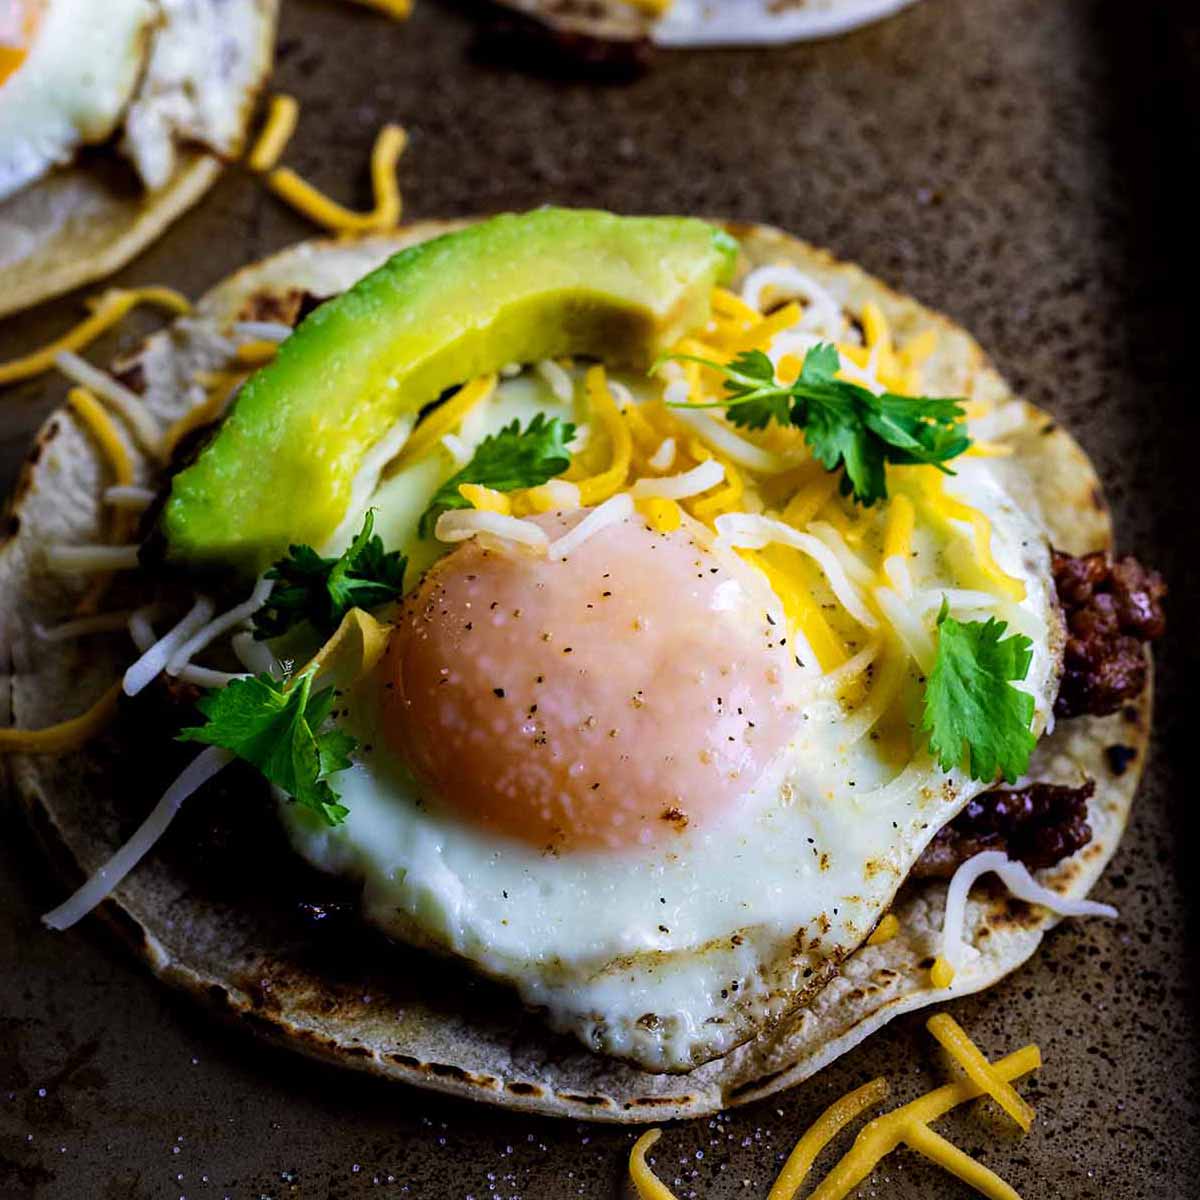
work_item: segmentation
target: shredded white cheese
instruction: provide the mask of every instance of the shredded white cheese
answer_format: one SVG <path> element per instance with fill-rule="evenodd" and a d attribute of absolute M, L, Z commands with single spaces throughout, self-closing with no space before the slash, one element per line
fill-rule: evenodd
<path fill-rule="evenodd" d="M 633 500 L 629 493 L 618 493 L 595 508 L 567 533 L 550 544 L 547 551 L 550 556 L 564 560 L 590 537 L 607 527 L 628 518 L 634 511 Z"/>
<path fill-rule="evenodd" d="M 162 433 L 155 419 L 136 393 L 105 372 L 101 371 L 72 351 L 60 349 L 55 356 L 55 365 L 70 379 L 93 392 L 96 396 L 105 401 L 122 416 L 143 448 L 154 457 L 160 457 L 162 450 Z"/>
<path fill-rule="evenodd" d="M 827 545 L 839 559 L 849 576 L 861 586 L 868 587 L 874 580 L 875 574 L 858 555 L 852 551 L 841 533 L 831 524 L 821 521 L 812 521 L 807 525 L 807 530 Z"/>
<path fill-rule="evenodd" d="M 674 437 L 666 437 L 659 445 L 652 456 L 648 460 L 649 465 L 654 471 L 664 472 L 670 469 L 674 462 L 676 455 L 676 443 Z"/>
<path fill-rule="evenodd" d="M 181 646 L 211 619 L 215 607 L 211 599 L 199 595 L 193 606 L 180 622 L 165 635 L 150 645 L 126 671 L 123 680 L 123 689 L 126 695 L 133 696 L 139 693 L 163 670 L 174 653 Z M 130 619 L 130 632 L 136 644 L 140 641 L 135 626 L 136 619 L 148 620 L 144 610 L 138 610 Z"/>
<path fill-rule="evenodd" d="M 49 928 L 60 931 L 70 928 L 100 904 L 164 834 L 183 802 L 233 759 L 232 753 L 217 747 L 206 747 L 184 770 L 168 789 L 155 807 L 129 839 L 65 902 L 42 917 L 43 923 Z"/>
<path fill-rule="evenodd" d="M 449 543 L 464 541 L 479 535 L 491 535 L 502 540 L 516 543 L 544 551 L 548 543 L 547 535 L 541 527 L 530 521 L 498 513 L 472 509 L 446 511 L 440 515 L 435 526 L 435 535 L 438 540 Z"/>
<path fill-rule="evenodd" d="M 265 642 L 257 639 L 251 631 L 240 631 L 231 640 L 231 647 L 239 662 L 251 673 L 274 675 L 277 663 L 274 656 Z"/>
<path fill-rule="evenodd" d="M 706 444 L 723 454 L 733 462 L 750 470 L 765 474 L 779 473 L 794 466 L 795 462 L 765 450 L 735 433 L 730 428 L 707 413 L 683 408 L 674 408 L 671 415 L 689 428 Z"/>
<path fill-rule="evenodd" d="M 934 641 L 909 601 L 903 599 L 889 588 L 876 588 L 873 594 L 876 604 L 892 627 L 908 654 L 915 660 L 926 675 L 932 670 L 935 659 Z"/>
<path fill-rule="evenodd" d="M 103 493 L 104 502 L 115 507 L 133 511 L 142 511 L 154 501 L 156 494 L 153 489 L 132 485 L 114 485 L 106 488 Z"/>
<path fill-rule="evenodd" d="M 810 534 L 800 532 L 781 521 L 756 514 L 741 512 L 724 514 L 715 518 L 719 545 L 733 549 L 760 549 L 771 543 L 788 545 L 808 555 L 820 566 L 839 602 L 853 618 L 866 628 L 877 629 L 880 623 L 867 608 L 857 589 L 848 576 L 841 562 L 825 543 Z"/>
<path fill-rule="evenodd" d="M 961 964 L 966 947 L 963 938 L 967 901 L 971 887 L 979 877 L 990 872 L 996 874 L 1014 896 L 1029 903 L 1039 905 L 1060 916 L 1100 916 L 1115 918 L 1120 914 L 1114 907 L 1086 899 L 1075 900 L 1064 897 L 1037 882 L 1022 863 L 1010 860 L 1002 851 L 984 851 L 960 864 L 950 883 L 946 901 L 941 941 L 941 955 L 956 971 Z"/>
<path fill-rule="evenodd" d="M 763 311 L 763 294 L 770 288 L 783 297 L 799 297 L 807 301 L 807 309 L 801 323 L 837 340 L 842 340 L 844 321 L 841 306 L 831 293 L 809 275 L 790 265 L 768 265 L 752 270 L 742 285 L 742 299 L 757 311 Z"/>
<path fill-rule="evenodd" d="M 35 635 L 40 639 L 47 642 L 62 642 L 93 634 L 122 631 L 126 628 L 130 615 L 129 610 L 121 610 L 82 618 L 50 627 L 35 622 L 33 628 Z"/>
<path fill-rule="evenodd" d="M 350 498 L 341 522 L 330 538 L 325 550 L 341 551 L 359 530 L 369 501 L 377 488 L 384 469 L 401 450 L 411 434 L 415 419 L 412 414 L 398 419 L 381 438 L 363 455 L 351 485 Z"/>
<path fill-rule="evenodd" d="M 139 565 L 138 545 L 83 545 L 79 546 L 51 545 L 45 549 L 46 564 L 52 571 L 78 573 L 136 569 Z"/>
<path fill-rule="evenodd" d="M 472 459 L 472 451 L 459 435 L 452 433 L 447 433 L 440 439 L 442 445 L 450 455 L 453 464 L 456 469 L 461 469 Z"/>
<path fill-rule="evenodd" d="M 574 396 L 574 385 L 570 374 L 556 362 L 548 359 L 538 362 L 535 366 L 535 371 L 547 385 L 557 400 L 563 403 L 570 403 Z"/>
<path fill-rule="evenodd" d="M 725 467 L 716 459 L 708 459 L 690 470 L 674 475 L 654 478 L 645 476 L 635 482 L 632 489 L 634 499 L 661 498 L 679 500 L 699 495 L 723 482 L 725 478 Z"/>
<path fill-rule="evenodd" d="M 237 339 L 249 342 L 258 341 L 269 341 L 280 343 L 287 339 L 292 333 L 292 326 L 279 322 L 251 321 L 240 321 L 233 324 L 231 331 Z"/>
<path fill-rule="evenodd" d="M 264 577 L 259 579 L 247 600 L 210 621 L 199 629 L 172 653 L 166 664 L 167 673 L 176 676 L 188 665 L 193 657 L 223 634 L 253 616 L 267 603 L 275 582 Z"/>

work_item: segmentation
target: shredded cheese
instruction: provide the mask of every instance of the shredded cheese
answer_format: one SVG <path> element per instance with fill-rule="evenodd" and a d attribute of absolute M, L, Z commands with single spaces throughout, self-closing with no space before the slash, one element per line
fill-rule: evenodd
<path fill-rule="evenodd" d="M 254 366 L 261 365 L 274 359 L 278 352 L 279 343 L 275 341 L 266 339 L 259 339 L 240 344 L 235 351 L 235 358 L 239 363 Z"/>
<path fill-rule="evenodd" d="M 167 790 L 156 806 L 124 845 L 103 865 L 64 903 L 43 916 L 42 921 L 49 928 L 60 931 L 70 928 L 101 903 L 163 835 L 184 801 L 234 758 L 231 752 L 211 745 L 197 755 Z M 113 696 L 119 685 L 114 685 Z"/>
<path fill-rule="evenodd" d="M 453 396 L 431 412 L 419 423 L 395 461 L 394 470 L 398 470 L 423 457 L 446 435 L 458 429 L 467 415 L 478 405 L 491 398 L 497 385 L 497 377 L 494 373 L 475 378 L 463 386 Z"/>
<path fill-rule="evenodd" d="M 978 1097 L 983 1091 L 972 1081 L 968 1079 L 941 1087 L 870 1122 L 859 1134 L 850 1150 L 810 1195 L 808 1200 L 842 1200 L 875 1169 L 879 1161 L 904 1141 L 918 1124 L 926 1126 L 958 1105 Z M 992 1069 L 1004 1080 L 1012 1080 L 1040 1066 L 1041 1058 L 1036 1046 L 1028 1046 L 992 1064 Z M 926 1140 L 921 1145 L 933 1148 L 934 1142 Z M 939 1165 L 948 1165 L 942 1158 L 938 1158 Z"/>
<path fill-rule="evenodd" d="M 732 513 L 719 516 L 715 522 L 720 541 L 727 547 L 756 550 L 774 542 L 799 550 L 813 559 L 821 568 L 839 603 L 864 628 L 875 629 L 879 627 L 878 619 L 869 611 L 838 557 L 825 543 L 810 534 L 801 533 L 778 520 L 757 514 Z"/>
<path fill-rule="evenodd" d="M 136 569 L 139 565 L 139 547 L 135 545 L 52 545 L 45 548 L 46 565 L 53 571 L 72 573 L 86 573 Z"/>
<path fill-rule="evenodd" d="M 158 424 L 137 394 L 111 376 L 95 367 L 70 350 L 59 350 L 54 357 L 54 364 L 74 382 L 105 401 L 122 416 L 138 441 L 151 456 L 161 456 L 162 436 Z"/>
<path fill-rule="evenodd" d="M 255 172 L 266 172 L 275 166 L 296 128 L 299 112 L 299 105 L 295 98 L 286 94 L 277 94 L 272 97 L 266 121 L 256 142 L 247 159 L 247 166 Z"/>
<path fill-rule="evenodd" d="M 399 125 L 389 124 L 383 127 L 376 139 L 371 158 L 371 171 L 375 204 L 372 212 L 360 213 L 347 209 L 305 181 L 288 167 L 276 167 L 266 175 L 267 184 L 276 194 L 314 222 L 336 233 L 359 234 L 381 232 L 393 229 L 398 225 L 402 211 L 401 197 L 394 170 L 407 140 L 405 132 Z"/>
<path fill-rule="evenodd" d="M 357 3 L 365 7 L 373 9 L 397 20 L 405 20 L 410 16 L 412 9 L 412 0 L 353 0 Z"/>
<path fill-rule="evenodd" d="M 512 503 L 508 494 L 477 484 L 465 483 L 458 486 L 459 495 L 476 510 L 511 515 L 512 511 Z"/>
<path fill-rule="evenodd" d="M 945 520 L 961 522 L 969 526 L 972 536 L 975 555 L 980 571 L 1004 596 L 1016 602 L 1024 601 L 1027 593 L 1025 585 L 1022 581 L 1004 572 L 995 560 L 992 550 L 992 532 L 991 523 L 985 514 L 946 493 L 942 474 L 934 468 L 918 468 L 913 474 L 920 480 L 920 495 L 932 512 Z"/>
<path fill-rule="evenodd" d="M 843 1128 L 869 1108 L 881 1103 L 887 1096 L 889 1089 L 888 1081 L 880 1076 L 837 1100 L 822 1113 L 797 1142 L 770 1191 L 766 1200 L 791 1200 L 802 1185 L 818 1155 Z"/>
<path fill-rule="evenodd" d="M 77 750 L 87 743 L 108 724 L 116 713 L 121 687 L 119 681 L 111 686 L 91 707 L 81 714 L 60 723 L 37 730 L 26 730 L 14 728 L 0 728 L 0 753 L 60 754 Z"/>
<path fill-rule="evenodd" d="M 1116 918 L 1119 913 L 1112 906 L 1088 900 L 1069 899 L 1038 883 L 1022 863 L 1010 860 L 1002 851 L 984 851 L 963 862 L 956 871 L 949 886 L 945 907 L 941 943 L 941 956 L 956 970 L 961 965 L 965 948 L 963 938 L 967 899 L 972 885 L 982 875 L 991 872 L 996 874 L 1014 896 L 1029 903 L 1040 905 L 1058 916 L 1100 916 Z"/>
<path fill-rule="evenodd" d="M 531 513 L 538 514 L 558 510 L 574 510 L 581 506 L 580 495 L 578 486 L 564 479 L 556 478 L 534 487 L 517 490 L 510 494 L 514 513 L 521 516 Z"/>
<path fill-rule="evenodd" d="M 131 696 L 137 695 L 165 668 L 177 649 L 183 645 L 211 619 L 215 607 L 211 599 L 200 595 L 187 614 L 165 635 L 154 643 L 126 670 L 123 680 L 123 687 L 126 695 Z"/>
<path fill-rule="evenodd" d="M 104 489 L 102 496 L 105 503 L 115 508 L 136 512 L 143 511 L 156 499 L 156 492 L 150 488 L 138 486 L 112 485 Z"/>
<path fill-rule="evenodd" d="M 604 366 L 597 364 L 588 369 L 585 379 L 590 412 L 593 418 L 599 420 L 609 434 L 611 445 L 611 459 L 609 467 L 600 473 L 576 481 L 580 491 L 581 503 L 586 506 L 596 505 L 609 498 L 623 486 L 630 469 L 632 458 L 632 438 L 628 425 L 616 405 L 608 386 Z"/>
<path fill-rule="evenodd" d="M 228 407 L 234 393 L 248 377 L 243 372 L 218 372 L 211 378 L 212 388 L 200 401 L 181 416 L 167 429 L 162 439 L 162 454 L 164 459 L 169 459 L 184 438 L 190 433 L 218 419 Z"/>
<path fill-rule="evenodd" d="M 737 434 L 728 426 L 714 418 L 706 412 L 691 410 L 684 408 L 672 408 L 673 417 L 692 431 L 705 443 L 739 466 L 761 474 L 779 474 L 795 463 L 760 447 Z"/>
<path fill-rule="evenodd" d="M 831 672 L 850 658 L 847 648 L 833 630 L 813 597 L 812 584 L 806 563 L 782 547 L 771 546 L 758 553 L 747 553 L 743 555 L 764 573 L 776 594 L 780 596 L 789 622 L 804 639 L 821 672 Z"/>
<path fill-rule="evenodd" d="M 68 621 L 52 627 L 47 627 L 35 622 L 33 626 L 34 633 L 40 640 L 53 643 L 66 641 L 93 634 L 119 631 L 124 631 L 130 614 L 126 609 Z"/>
<path fill-rule="evenodd" d="M 894 939 L 900 931 L 900 925 L 896 916 L 892 913 L 888 913 L 883 916 L 866 942 L 867 945 L 871 946 L 884 944 Z"/>
<path fill-rule="evenodd" d="M 572 402 L 574 395 L 574 383 L 570 374 L 560 365 L 552 360 L 541 360 L 534 366 L 535 373 L 546 383 L 556 400 L 564 404 Z"/>
<path fill-rule="evenodd" d="M 656 1128 L 647 1131 L 636 1141 L 630 1153 L 629 1168 L 630 1177 L 640 1200 L 675 1200 L 674 1194 L 657 1178 L 646 1161 L 645 1154 L 660 1138 L 662 1131 Z"/>
<path fill-rule="evenodd" d="M 1019 1194 L 1005 1181 L 994 1172 L 924 1124 L 914 1122 L 906 1128 L 903 1140 L 911 1148 L 917 1151 L 991 1200 L 1021 1200 Z"/>
<path fill-rule="evenodd" d="M 690 470 L 670 476 L 640 478 L 634 483 L 631 490 L 635 500 L 657 497 L 678 500 L 700 495 L 723 482 L 725 478 L 725 468 L 718 460 L 710 458 Z"/>
<path fill-rule="evenodd" d="M 259 578 L 246 601 L 228 610 L 202 626 L 176 649 L 167 660 L 165 668 L 168 674 L 178 676 L 190 663 L 192 658 L 223 634 L 254 615 L 267 603 L 274 585 L 273 579 Z"/>
<path fill-rule="evenodd" d="M 926 1027 L 943 1048 L 950 1054 L 971 1080 L 992 1097 L 1001 1108 L 1027 1133 L 1031 1127 L 1035 1111 L 1009 1083 L 998 1076 L 989 1061 L 956 1021 L 946 1013 L 938 1013 L 927 1020 Z"/>
<path fill-rule="evenodd" d="M 567 533 L 548 545 L 548 556 L 564 560 L 586 540 L 603 529 L 626 519 L 634 513 L 633 501 L 629 493 L 620 493 L 611 497 L 590 512 Z"/>
<path fill-rule="evenodd" d="M 660 472 L 667 472 L 673 464 L 676 456 L 676 441 L 672 436 L 663 439 L 655 451 L 648 459 L 648 465 L 654 470 Z"/>
<path fill-rule="evenodd" d="M 449 543 L 459 542 L 483 534 L 524 545 L 537 550 L 544 550 L 548 543 L 547 535 L 539 526 L 527 520 L 503 514 L 470 509 L 445 511 L 440 515 L 435 526 L 435 535 L 438 540 Z"/>
<path fill-rule="evenodd" d="M 117 486 L 127 487 L 133 484 L 134 474 L 131 457 L 120 434 L 108 414 L 88 389 L 75 387 L 68 391 L 68 404 L 84 423 L 99 445 L 112 471 Z"/>
<path fill-rule="evenodd" d="M 841 307 L 832 294 L 810 276 L 790 265 L 767 265 L 751 271 L 743 282 L 742 297 L 745 303 L 760 313 L 768 289 L 785 296 L 800 296 L 809 303 L 811 315 L 806 311 L 806 323 L 811 323 L 830 336 L 838 337 L 844 325 Z"/>
<path fill-rule="evenodd" d="M 148 287 L 133 290 L 109 289 L 96 300 L 91 315 L 59 338 L 21 358 L 0 363 L 0 386 L 21 381 L 54 369 L 57 354 L 63 351 L 78 351 L 85 348 L 125 317 L 134 307 L 144 304 L 160 307 L 177 314 L 187 313 L 191 307 L 189 301 L 179 293 L 165 287 Z"/>
<path fill-rule="evenodd" d="M 637 509 L 645 518 L 650 527 L 656 532 L 667 533 L 677 530 L 681 526 L 682 516 L 680 507 L 674 499 L 662 497 L 653 497 L 637 501 Z"/>

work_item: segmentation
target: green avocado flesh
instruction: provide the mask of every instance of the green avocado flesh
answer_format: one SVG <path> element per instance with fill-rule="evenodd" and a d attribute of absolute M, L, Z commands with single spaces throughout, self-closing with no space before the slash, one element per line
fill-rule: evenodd
<path fill-rule="evenodd" d="M 193 464 L 176 476 L 161 520 L 169 559 L 182 564 L 229 566 L 257 573 L 283 554 L 291 542 L 322 546 L 338 526 L 350 502 L 351 485 L 363 455 L 400 418 L 418 411 L 448 388 L 508 364 L 569 355 L 592 356 L 614 364 L 646 365 L 685 333 L 708 320 L 711 287 L 731 274 L 738 246 L 727 234 L 697 219 L 620 217 L 606 212 L 547 208 L 520 215 L 503 215 L 407 249 L 312 313 L 281 346 L 276 359 L 249 379 L 219 431 Z"/>

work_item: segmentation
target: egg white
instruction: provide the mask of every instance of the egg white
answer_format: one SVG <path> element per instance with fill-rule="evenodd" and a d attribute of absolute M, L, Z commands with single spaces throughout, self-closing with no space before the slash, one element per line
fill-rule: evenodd
<path fill-rule="evenodd" d="M 101 142 L 113 134 L 135 88 L 145 59 L 148 37 L 159 12 L 150 0 L 47 0 L 35 38 L 24 63 L 0 87 L 0 201 L 53 169 L 71 160 L 79 146 Z"/>
<path fill-rule="evenodd" d="M 424 797 L 379 728 L 373 680 L 363 680 L 339 702 L 339 721 L 364 747 L 355 765 L 337 777 L 350 816 L 334 829 L 284 801 L 282 815 L 297 851 L 323 869 L 362 881 L 365 917 L 404 941 L 448 952 L 515 986 L 526 1003 L 544 1009 L 554 1027 L 576 1033 L 590 1046 L 654 1070 L 684 1070 L 726 1052 L 806 999 L 868 934 L 927 841 L 983 784 L 938 769 L 923 752 L 902 768 L 888 762 L 872 737 L 847 738 L 853 718 L 840 701 L 805 693 L 812 676 L 797 675 L 799 715 L 793 740 L 737 805 L 718 821 L 672 835 L 668 843 L 630 851 L 547 854 L 460 824 L 440 811 L 436 797 Z M 1052 701 L 1056 668 L 1051 632 L 1055 624 L 1047 545 L 1038 523 L 1005 493 L 984 459 L 961 459 L 947 489 L 985 513 L 993 524 L 993 552 L 1002 569 L 1026 583 L 1025 601 L 997 603 L 997 615 L 1034 639 L 1034 661 L 1024 686 L 1036 699 L 1035 729 L 1044 727 Z M 415 522 L 436 488 L 454 467 L 440 449 L 383 481 L 370 501 L 385 544 L 405 548 L 419 572 L 438 552 L 415 537 Z M 493 401 L 476 409 L 459 433 L 469 448 L 516 417 L 524 423 L 536 411 L 584 421 L 588 414 L 556 401 L 539 378 L 529 373 L 503 383 Z M 918 593 L 973 586 L 971 560 L 929 528 L 919 527 L 909 568 Z M 919 667 L 907 667 L 907 694 L 919 697 Z M 761 613 L 761 594 L 747 584 L 748 612 Z M 645 383 L 622 377 L 637 392 Z"/>

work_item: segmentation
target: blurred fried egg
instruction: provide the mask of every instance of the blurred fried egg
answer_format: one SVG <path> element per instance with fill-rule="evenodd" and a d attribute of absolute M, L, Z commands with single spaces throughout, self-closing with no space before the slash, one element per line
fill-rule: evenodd
<path fill-rule="evenodd" d="M 990 521 L 992 562 L 981 568 L 963 531 L 919 505 L 902 563 L 884 567 L 895 536 L 885 506 L 837 519 L 839 499 L 809 529 L 829 547 L 836 583 L 786 547 L 738 554 L 693 515 L 664 531 L 636 511 L 606 525 L 564 557 L 476 539 L 446 551 L 416 537 L 417 518 L 460 454 L 513 419 L 544 412 L 592 427 L 580 459 L 602 462 L 609 450 L 580 385 L 569 402 L 556 398 L 542 372 L 510 378 L 464 420 L 448 450 L 438 443 L 381 482 L 370 501 L 384 542 L 409 552 L 412 573 L 434 564 L 404 603 L 382 662 L 339 699 L 337 721 L 360 741 L 358 761 L 337 780 L 350 816 L 335 829 L 284 802 L 282 815 L 298 852 L 320 868 L 361 880 L 367 919 L 401 940 L 452 954 L 516 988 L 524 1001 L 593 1048 L 657 1071 L 683 1071 L 726 1052 L 807 1001 L 870 932 L 925 843 L 983 785 L 934 766 L 917 735 L 929 632 L 942 596 L 962 615 L 990 609 L 1034 639 L 1035 659 L 1024 685 L 1036 701 L 1035 731 L 1043 729 L 1055 692 L 1054 611 L 1045 536 L 1005 493 L 985 458 L 964 458 L 945 492 Z M 792 490 L 746 471 L 739 519 L 786 512 Z M 843 660 L 831 667 L 801 618 L 789 580 L 800 579 Z M 653 420 L 665 420 L 659 383 L 622 375 L 616 381 Z M 565 509 L 532 517 L 552 542 L 586 515 Z M 902 595 L 900 633 L 879 607 L 883 592 Z M 680 437 L 673 470 L 707 451 Z M 843 602 L 847 586 L 867 600 L 856 616 Z M 987 571 L 999 572 L 1010 587 L 989 590 Z"/>
<path fill-rule="evenodd" d="M 81 147 L 101 143 L 122 130 L 121 146 L 149 190 L 164 186 L 175 168 L 177 146 L 184 142 L 202 145 L 222 155 L 237 152 L 254 91 L 269 62 L 269 24 L 256 0 L 21 0 L 0 0 L 0 201 L 56 168 L 71 162 Z"/>

